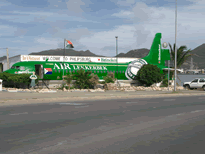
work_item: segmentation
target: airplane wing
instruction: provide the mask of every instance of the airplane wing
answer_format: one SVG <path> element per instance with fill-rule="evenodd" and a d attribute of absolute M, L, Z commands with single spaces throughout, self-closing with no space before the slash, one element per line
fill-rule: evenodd
<path fill-rule="evenodd" d="M 170 68 L 163 68 L 163 70 L 174 70 L 176 69 Z M 182 70 L 178 69 L 175 70 L 182 72 Z"/>

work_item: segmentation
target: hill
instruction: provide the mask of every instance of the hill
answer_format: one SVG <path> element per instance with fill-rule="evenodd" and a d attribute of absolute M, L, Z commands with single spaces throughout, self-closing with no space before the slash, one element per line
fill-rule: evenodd
<path fill-rule="evenodd" d="M 84 51 L 76 51 L 72 49 L 66 49 L 65 54 L 65 56 L 84 56 L 99 57 L 106 57 L 104 56 L 94 54 L 88 50 Z M 52 50 L 47 50 L 39 52 L 35 52 L 28 54 L 31 55 L 56 55 L 63 56 L 64 54 L 64 49 L 50 49 Z"/>
<path fill-rule="evenodd" d="M 119 57 L 123 57 L 138 58 L 142 58 L 146 56 L 147 56 L 147 55 L 149 52 L 149 50 L 145 48 L 140 49 L 130 50 L 129 52 L 125 53 L 121 53 L 116 56 Z"/>
<path fill-rule="evenodd" d="M 193 60 L 194 69 L 196 68 L 200 69 L 204 69 L 205 67 L 205 60 L 204 62 L 205 56 L 205 43 L 201 45 L 192 50 L 191 54 L 196 54 L 192 56 Z M 182 65 L 182 68 L 189 69 L 190 69 L 191 62 L 191 58 L 190 56 L 187 60 L 187 62 Z"/>

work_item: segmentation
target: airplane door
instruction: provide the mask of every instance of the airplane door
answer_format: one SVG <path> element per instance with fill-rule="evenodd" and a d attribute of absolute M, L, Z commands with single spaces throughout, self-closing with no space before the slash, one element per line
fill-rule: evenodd
<path fill-rule="evenodd" d="M 41 77 L 39 78 L 42 79 L 43 79 L 44 75 L 44 70 L 43 65 L 35 65 L 35 74 Z"/>
<path fill-rule="evenodd" d="M 41 65 L 40 70 L 40 79 L 43 79 L 44 75 L 44 70 L 43 65 Z"/>

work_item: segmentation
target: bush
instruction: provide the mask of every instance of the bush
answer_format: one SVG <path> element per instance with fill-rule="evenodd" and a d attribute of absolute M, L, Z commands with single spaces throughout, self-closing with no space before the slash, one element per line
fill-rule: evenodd
<path fill-rule="evenodd" d="M 73 79 L 73 74 L 68 74 L 65 76 L 65 80 L 70 90 L 70 85 Z"/>
<path fill-rule="evenodd" d="M 162 80 L 162 85 L 165 87 L 169 86 L 168 85 L 168 79 L 166 78 Z"/>
<path fill-rule="evenodd" d="M 77 81 L 74 83 L 74 87 L 82 89 L 85 89 L 92 88 L 92 83 L 91 85 L 90 79 L 93 77 L 89 74 L 91 74 L 91 71 L 87 71 L 86 73 L 84 69 L 81 69 L 76 72 L 78 73 L 73 75 L 73 79 Z"/>
<path fill-rule="evenodd" d="M 114 76 L 114 73 L 112 72 L 110 72 L 107 74 L 108 75 L 102 78 L 106 81 L 103 82 L 108 83 L 114 83 L 115 79 L 116 80 Z"/>
<path fill-rule="evenodd" d="M 0 79 L 4 80 L 3 81 L 3 86 L 7 87 L 24 88 L 29 88 L 31 82 L 30 75 L 32 74 L 12 74 L 4 72 L 5 73 L 0 73 Z M 35 83 L 38 83 L 39 77 L 38 75 L 37 78 L 35 81 Z"/>
<path fill-rule="evenodd" d="M 89 80 L 93 88 L 95 88 L 99 81 L 99 77 L 95 74 L 92 73 L 91 75 L 91 79 Z"/>
<path fill-rule="evenodd" d="M 160 70 L 156 65 L 150 64 L 146 64 L 145 66 L 144 64 L 138 72 L 134 79 L 139 81 L 140 83 L 144 85 L 145 83 L 145 86 L 150 86 L 155 83 L 158 83 L 162 81 L 163 76 L 164 75 L 160 74 Z"/>

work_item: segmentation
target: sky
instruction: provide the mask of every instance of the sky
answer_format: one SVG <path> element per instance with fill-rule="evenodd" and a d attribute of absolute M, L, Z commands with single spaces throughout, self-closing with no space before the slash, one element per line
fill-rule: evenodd
<path fill-rule="evenodd" d="M 83 51 L 89 50 L 94 54 L 112 57 L 116 55 L 116 40 L 115 36 L 118 36 L 118 53 L 126 53 L 130 50 L 144 48 L 150 49 L 154 37 L 156 33 L 162 33 L 162 43 L 166 42 L 171 44 L 175 43 L 175 0 L 0 0 L 0 48 L 9 48 L 9 57 L 21 54 L 29 54 L 32 52 L 38 52 L 51 49 L 64 48 L 64 38 L 70 40 L 74 46 L 74 50 Z M 204 43 L 205 29 L 205 22 L 204 18 L 205 14 L 205 0 L 181 0 L 177 2 L 177 46 L 186 45 L 188 49 L 193 49 Z M 6 55 L 6 49 L 0 49 L 0 57 Z"/>

